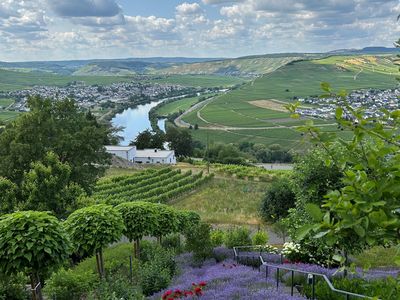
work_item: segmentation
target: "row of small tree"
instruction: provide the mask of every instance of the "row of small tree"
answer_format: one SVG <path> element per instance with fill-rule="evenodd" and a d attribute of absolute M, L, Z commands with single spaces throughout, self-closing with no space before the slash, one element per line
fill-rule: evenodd
<path fill-rule="evenodd" d="M 166 205 L 143 202 L 122 203 L 116 207 L 101 204 L 83 208 L 75 211 L 63 223 L 47 212 L 29 211 L 22 211 L 2 216 L 0 220 L 0 269 L 4 274 L 9 275 L 17 274 L 21 272 L 30 277 L 33 299 L 42 299 L 40 288 L 40 279 L 47 276 L 59 267 L 72 255 L 79 259 L 96 255 L 97 268 L 100 278 L 104 277 L 104 270 L 103 249 L 112 243 L 118 242 L 124 234 L 135 246 L 135 256 L 139 256 L 139 241 L 145 236 L 155 236 L 161 241 L 161 237 L 174 232 L 186 232 L 201 220 L 199 215 L 193 212 L 183 211 L 178 211 Z"/>

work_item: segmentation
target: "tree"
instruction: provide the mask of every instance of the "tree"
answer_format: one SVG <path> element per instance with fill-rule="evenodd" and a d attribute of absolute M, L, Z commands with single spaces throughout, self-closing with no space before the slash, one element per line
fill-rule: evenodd
<path fill-rule="evenodd" d="M 261 214 L 265 221 L 270 222 L 275 222 L 282 218 L 287 217 L 289 209 L 295 207 L 295 195 L 289 182 L 289 178 L 282 178 L 272 183 L 268 189 L 262 201 L 261 208 Z"/>
<path fill-rule="evenodd" d="M 179 229 L 181 233 L 185 233 L 189 231 L 195 226 L 199 224 L 201 220 L 201 218 L 199 214 L 193 211 L 177 211 L 177 215 L 179 223 Z"/>
<path fill-rule="evenodd" d="M 71 247 L 68 236 L 60 222 L 55 217 L 44 212 L 26 211 L 22 211 L 11 214 L 5 215 L 0 218 L 0 270 L 8 275 L 17 274 L 21 271 L 30 277 L 33 299 L 42 299 L 41 290 L 36 287 L 40 282 L 40 276 L 48 273 L 64 263 L 70 252 Z"/>
<path fill-rule="evenodd" d="M 67 216 L 72 211 L 77 208 L 76 204 L 76 200 L 80 195 L 84 193 L 83 189 L 71 182 L 71 167 L 66 163 L 60 162 L 57 155 L 52 152 L 47 153 L 42 162 L 36 162 L 31 164 L 31 170 L 24 174 L 24 179 L 22 185 L 22 192 L 24 199 L 23 207 L 26 209 L 33 209 L 43 211 L 52 211 L 57 217 L 62 218 Z"/>
<path fill-rule="evenodd" d="M 177 156 L 191 156 L 193 153 L 193 142 L 192 137 L 190 133 L 187 129 L 181 129 L 176 127 L 170 126 L 167 129 L 166 137 L 166 141 L 169 142 L 169 148 L 175 150 L 176 157 Z"/>
<path fill-rule="evenodd" d="M 210 225 L 202 222 L 199 222 L 190 229 L 192 230 L 187 231 L 185 235 L 186 237 L 186 247 L 188 251 L 193 252 L 193 258 L 196 263 L 201 263 L 212 255 L 212 248 L 213 250 L 212 242 L 210 237 L 211 227 Z"/>
<path fill-rule="evenodd" d="M 144 236 L 149 235 L 156 231 L 156 227 L 158 226 L 157 211 L 159 204 L 155 204 L 147 202 L 134 201 L 136 202 L 131 202 L 123 203 L 117 206 L 116 205 L 116 210 L 121 214 L 124 221 L 125 227 L 123 234 L 128 238 L 130 242 L 134 241 L 135 257 L 139 258 L 140 253 L 139 252 L 140 248 L 139 245 L 140 241 Z"/>
<path fill-rule="evenodd" d="M 70 179 L 86 190 L 90 191 L 98 177 L 104 173 L 105 167 L 109 162 L 110 155 L 106 153 L 104 146 L 113 142 L 113 130 L 107 125 L 100 124 L 92 114 L 81 112 L 73 100 L 68 99 L 60 101 L 55 101 L 36 96 L 28 98 L 28 105 L 30 112 L 21 115 L 14 121 L 6 126 L 5 130 L 0 135 L 0 175 L 9 179 L 18 185 L 23 182 L 24 173 L 29 171 L 32 162 L 41 161 L 49 151 L 56 153 L 62 163 L 68 163 L 71 168 Z"/>
<path fill-rule="evenodd" d="M 17 187 L 14 183 L 7 179 L 2 177 L 0 177 L 0 215 L 2 214 L 9 213 L 13 211 L 17 205 L 17 191 L 18 193 Z"/>
<path fill-rule="evenodd" d="M 135 140 L 130 142 L 130 145 L 134 145 L 135 146 L 139 149 L 154 148 L 160 149 L 164 149 L 165 135 L 162 131 L 153 132 L 148 129 L 144 131 L 139 133 L 135 139 Z"/>
<path fill-rule="evenodd" d="M 331 97 L 337 97 L 336 121 L 339 127 L 348 130 L 352 135 L 352 139 L 344 140 L 332 134 L 326 134 L 309 122 L 300 129 L 314 142 L 322 146 L 330 157 L 324 162 L 327 167 L 334 165 L 343 173 L 342 186 L 328 193 L 322 205 L 308 204 L 307 211 L 313 218 L 313 224 L 307 224 L 299 230 L 298 235 L 300 239 L 310 233 L 317 239 L 323 238 L 329 246 L 343 251 L 342 262 L 346 261 L 347 253 L 354 253 L 366 248 L 378 245 L 398 244 L 400 240 L 400 188 L 400 154 L 399 132 L 400 122 L 400 110 L 384 111 L 381 117 L 366 117 L 361 109 L 353 109 L 347 102 L 345 92 L 334 93 L 328 83 L 323 83 L 322 88 Z M 330 155 L 330 146 L 339 139 L 345 150 L 341 156 Z M 291 106 L 290 110 L 295 111 L 296 106 Z"/>
<path fill-rule="evenodd" d="M 166 235 L 171 233 L 178 232 L 179 230 L 179 220 L 177 212 L 171 207 L 167 205 L 161 204 L 160 203 L 156 210 L 156 216 L 158 223 L 158 225 L 153 228 L 153 233 L 152 231 L 151 235 L 157 237 L 161 243 L 161 238 Z"/>
<path fill-rule="evenodd" d="M 97 268 L 100 278 L 104 277 L 104 270 L 103 249 L 113 242 L 117 242 L 121 237 L 124 229 L 124 222 L 119 212 L 111 206 L 103 204 L 100 204 L 76 210 L 76 211 L 71 214 L 65 222 L 65 227 L 71 238 L 74 249 L 74 253 L 83 258 L 91 255 L 96 254 Z"/>

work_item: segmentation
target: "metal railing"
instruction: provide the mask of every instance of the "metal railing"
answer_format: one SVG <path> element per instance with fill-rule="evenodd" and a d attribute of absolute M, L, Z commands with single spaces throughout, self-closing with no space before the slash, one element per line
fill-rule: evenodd
<path fill-rule="evenodd" d="M 315 295 L 316 292 L 315 287 L 316 281 L 316 277 L 321 277 L 326 283 L 331 291 L 335 293 L 340 294 L 346 297 L 346 300 L 350 300 L 350 297 L 362 299 L 370 299 L 381 300 L 376 298 L 371 297 L 346 291 L 335 288 L 329 278 L 324 274 L 306 271 L 299 269 L 287 267 L 283 266 L 283 259 L 284 257 L 282 253 L 277 254 L 280 258 L 280 264 L 276 264 L 270 263 L 264 260 L 262 253 L 273 254 L 276 253 L 272 253 L 263 251 L 263 246 L 242 246 L 238 247 L 233 247 L 235 259 L 240 264 L 240 257 L 245 257 L 248 263 L 250 257 L 254 260 L 259 259 L 259 271 L 261 271 L 261 265 L 266 267 L 265 275 L 267 280 L 268 278 L 269 268 L 273 268 L 276 269 L 276 288 L 279 288 L 280 278 L 280 271 L 283 270 L 291 272 L 291 296 L 295 295 L 294 294 L 294 274 L 298 273 L 307 275 L 308 283 L 312 286 L 311 297 L 312 300 L 316 300 Z M 254 249 L 253 254 L 246 254 L 240 255 L 240 249 Z M 254 254 L 258 252 L 258 256 Z"/>

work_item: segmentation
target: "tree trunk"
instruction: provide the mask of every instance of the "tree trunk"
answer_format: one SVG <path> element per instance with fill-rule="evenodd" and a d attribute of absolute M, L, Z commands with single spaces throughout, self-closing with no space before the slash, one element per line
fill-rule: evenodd
<path fill-rule="evenodd" d="M 99 253 L 100 258 L 101 274 L 101 278 L 104 278 L 105 274 L 104 262 L 102 248 Z"/>
<path fill-rule="evenodd" d="M 157 239 L 159 244 L 161 245 L 162 240 L 162 236 L 159 236 Z"/>
<path fill-rule="evenodd" d="M 137 239 L 134 242 L 134 257 L 138 259 L 139 259 L 140 255 L 140 241 L 141 240 Z"/>
<path fill-rule="evenodd" d="M 32 299 L 35 300 L 43 300 L 43 298 L 41 288 L 40 281 L 39 277 L 37 273 L 34 273 L 30 275 L 31 285 Z"/>
<path fill-rule="evenodd" d="M 97 271 L 101 280 L 103 277 L 102 267 L 102 263 L 101 261 L 102 257 L 100 256 L 100 252 L 96 252 L 96 265 Z"/>

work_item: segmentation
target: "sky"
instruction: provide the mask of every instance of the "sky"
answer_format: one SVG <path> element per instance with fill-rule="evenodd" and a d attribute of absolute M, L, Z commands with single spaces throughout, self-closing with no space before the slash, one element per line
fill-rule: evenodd
<path fill-rule="evenodd" d="M 400 0 L 198 0 L 194 1 L 170 0 L 0 0 L 0 61 L 55 60 L 168 56 L 201 57 L 235 57 L 258 54 L 292 52 L 322 52 L 346 48 L 362 48 L 368 46 L 393 46 L 394 41 L 400 38 L 400 22 L 396 19 L 400 12 Z"/>

